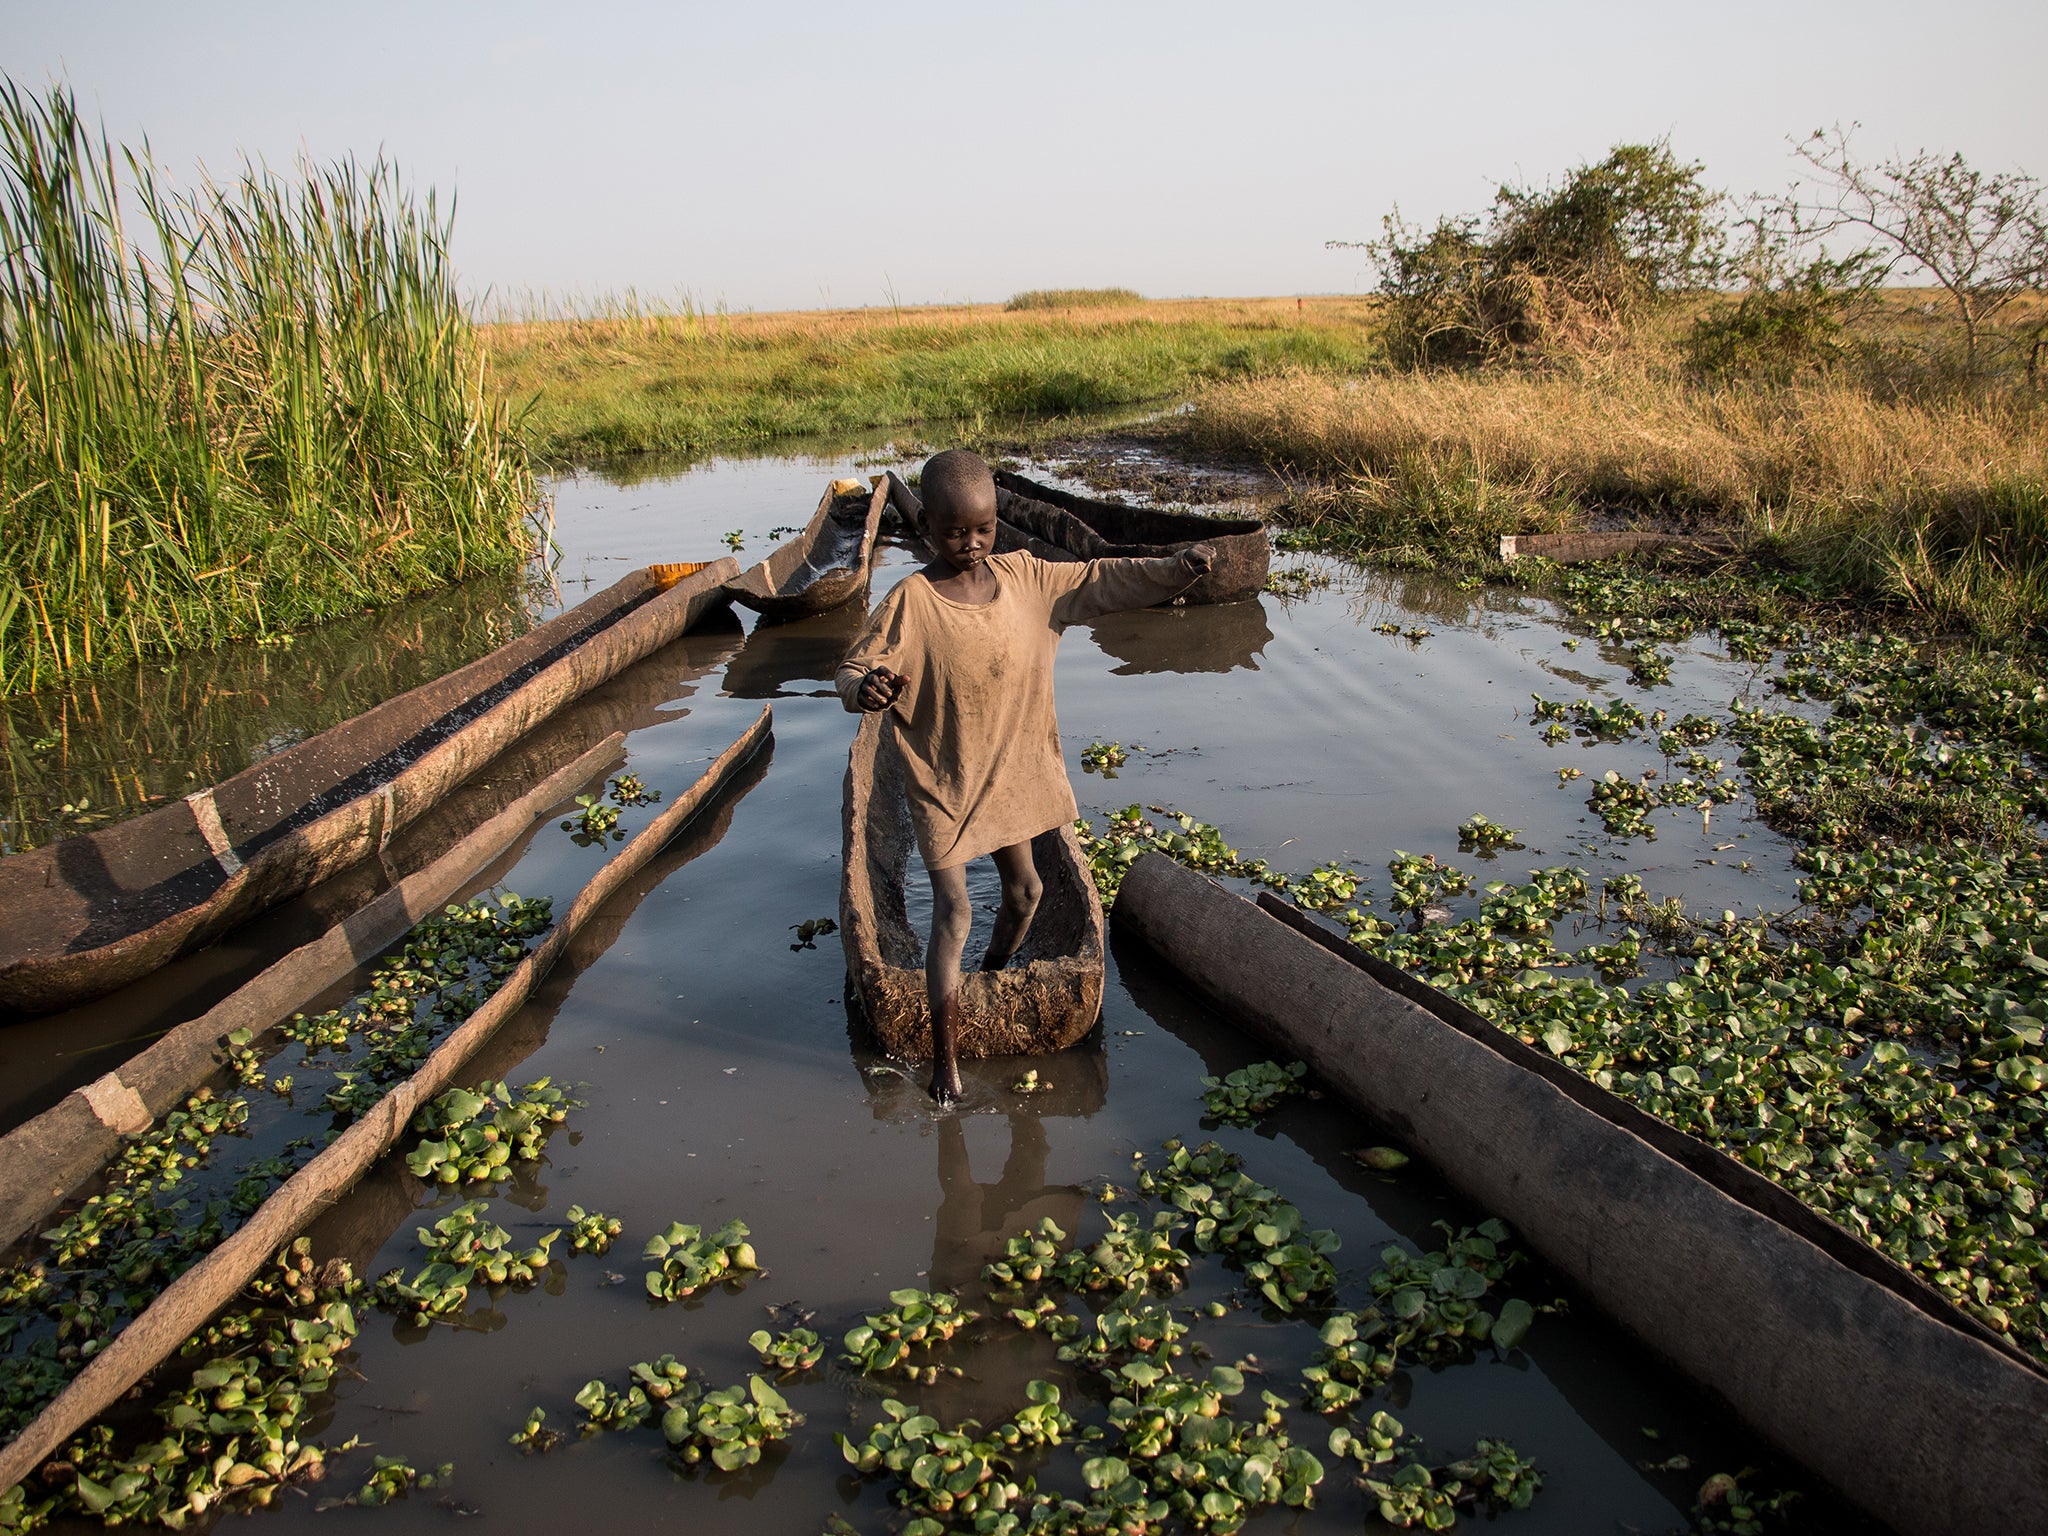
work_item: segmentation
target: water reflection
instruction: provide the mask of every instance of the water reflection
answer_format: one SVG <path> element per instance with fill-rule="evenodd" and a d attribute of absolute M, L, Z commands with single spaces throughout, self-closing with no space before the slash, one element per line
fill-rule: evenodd
<path fill-rule="evenodd" d="M 25 1020 L 0 1014 L 0 1127 L 16 1125 L 136 1052 L 143 1044 L 211 1007 L 266 966 L 348 918 L 395 882 L 424 868 L 560 768 L 616 732 L 633 732 L 684 718 L 703 678 L 727 662 L 742 635 L 739 624 L 728 617 L 682 637 L 566 706 L 490 761 L 428 812 L 396 833 L 381 859 L 366 859 L 233 931 L 217 943 L 174 960 L 140 981 L 73 1009 Z M 513 868 L 548 819 L 542 816 L 469 884 L 472 889 L 489 885 Z M 565 796 L 565 806 L 577 791 L 602 792 L 603 775 Z"/>
<path fill-rule="evenodd" d="M 323 625 L 275 648 L 241 645 L 118 669 L 67 689 L 53 689 L 0 701 L 0 854 L 17 852 L 132 816 L 201 786 L 220 782 L 278 751 L 505 645 L 533 627 L 543 594 L 528 591 L 519 578 L 477 580 L 376 612 Z"/>
<path fill-rule="evenodd" d="M 850 603 L 830 613 L 780 624 L 757 623 L 740 651 L 726 668 L 723 691 L 734 698 L 757 699 L 833 695 L 832 682 L 840 661 L 867 618 L 865 604 Z M 798 689 L 790 685 L 810 681 L 818 686 Z"/>
<path fill-rule="evenodd" d="M 1252 598 L 1237 603 L 1137 610 L 1105 616 L 1088 627 L 1098 647 L 1124 664 L 1111 670 L 1116 676 L 1159 673 L 1226 673 L 1236 669 L 1258 670 L 1258 660 L 1273 636 L 1261 598 Z"/>

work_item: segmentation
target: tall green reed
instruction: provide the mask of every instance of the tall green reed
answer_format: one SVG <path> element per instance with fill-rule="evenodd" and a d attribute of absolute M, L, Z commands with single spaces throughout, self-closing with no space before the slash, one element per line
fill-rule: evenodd
<path fill-rule="evenodd" d="M 0 695 L 28 690 L 146 655 L 267 637 L 473 575 L 515 569 L 535 547 L 543 505 L 505 406 L 494 396 L 448 260 L 450 228 L 431 193 L 417 201 L 389 162 L 302 165 L 291 182 L 245 158 L 236 177 L 179 189 L 143 150 L 120 149 L 85 123 L 66 87 L 37 95 L 0 81 Z"/>

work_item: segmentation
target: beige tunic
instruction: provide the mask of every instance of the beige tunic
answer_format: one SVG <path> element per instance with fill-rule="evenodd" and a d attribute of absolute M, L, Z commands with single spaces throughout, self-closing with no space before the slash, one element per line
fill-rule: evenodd
<path fill-rule="evenodd" d="M 835 684 L 848 710 L 859 711 L 856 695 L 868 671 L 883 665 L 909 680 L 890 710 L 914 829 L 927 868 L 946 869 L 1075 819 L 1078 810 L 1065 769 L 1054 708 L 1053 679 L 1056 646 L 1066 626 L 1104 614 L 1159 603 L 1193 582 L 1176 557 L 1051 563 L 1021 550 L 988 557 L 998 594 L 984 606 L 969 606 L 943 598 L 920 572 L 901 581 L 876 608 L 840 666 Z"/>

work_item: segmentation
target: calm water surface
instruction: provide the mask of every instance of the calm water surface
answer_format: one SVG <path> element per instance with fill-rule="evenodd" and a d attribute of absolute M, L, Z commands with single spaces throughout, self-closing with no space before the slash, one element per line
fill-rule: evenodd
<path fill-rule="evenodd" d="M 840 778 L 852 726 L 828 680 L 858 615 L 690 639 L 645 666 L 670 669 L 677 706 L 629 741 L 630 769 L 673 796 L 772 699 L 774 751 L 603 913 L 487 1054 L 481 1075 L 570 1082 L 587 1104 L 551 1142 L 546 1164 L 500 1191 L 492 1215 L 528 1242 L 576 1203 L 621 1217 L 627 1236 L 607 1257 L 571 1257 L 537 1290 L 474 1297 L 463 1325 L 411 1330 L 373 1311 L 323 1437 L 457 1468 L 453 1485 L 373 1514 L 315 1513 L 315 1497 L 292 1494 L 262 1526 L 447 1530 L 453 1507 L 487 1530 L 546 1531 L 590 1524 L 740 1532 L 814 1532 L 835 1512 L 865 1532 L 897 1529 L 885 1482 L 854 1483 L 830 1437 L 875 1416 L 875 1390 L 820 1371 L 787 1391 L 810 1422 L 761 1466 L 731 1475 L 676 1471 L 651 1427 L 525 1456 L 505 1442 L 536 1404 L 568 1430 L 581 1384 L 671 1351 L 710 1385 L 741 1381 L 759 1365 L 745 1341 L 772 1305 L 801 1307 L 831 1344 L 896 1287 L 940 1285 L 979 1295 L 979 1269 L 1007 1237 L 1047 1216 L 1090 1237 L 1106 1219 L 1089 1190 L 1131 1182 L 1132 1153 L 1213 1134 L 1317 1224 L 1341 1233 L 1340 1300 L 1360 1306 L 1384 1245 L 1434 1246 L 1433 1222 L 1484 1218 L 1418 1170 L 1373 1176 L 1346 1155 L 1384 1137 L 1331 1103 L 1300 1099 L 1247 1130 L 1203 1130 L 1198 1080 L 1265 1055 L 1140 950 L 1113 943 L 1101 1032 L 1073 1053 L 1036 1063 L 1055 1091 L 1032 1099 L 1009 1092 L 1018 1064 L 978 1067 L 966 1112 L 934 1115 L 912 1083 L 877 1062 L 848 1013 L 838 941 L 793 949 L 795 924 L 837 912 Z M 1167 804 L 1219 825 L 1233 845 L 1295 871 L 1327 858 L 1355 859 L 1382 894 L 1395 848 L 1453 859 L 1482 880 L 1557 861 L 1641 873 L 1654 899 L 1676 894 L 1693 910 L 1780 908 L 1796 901 L 1786 845 L 1733 804 L 1713 814 L 1658 812 L 1655 841 L 1610 842 L 1584 802 L 1600 772 L 1662 767 L 1648 743 L 1545 747 L 1529 718 L 1530 697 L 1627 696 L 1675 715 L 1761 692 L 1757 675 L 1706 644 L 1682 648 L 1669 686 L 1631 689 L 1624 660 L 1568 640 L 1547 604 L 1276 555 L 1332 577 L 1307 599 L 1116 616 L 1067 634 L 1057 676 L 1062 734 L 1083 811 Z M 1506 1437 L 1544 1470 L 1534 1507 L 1502 1518 L 1526 1534 L 1683 1530 L 1694 1491 L 1709 1472 L 1754 1466 L 1796 1483 L 1763 1447 L 1542 1270 L 1522 1268 L 1501 1289 L 1538 1303 L 1564 1298 L 1508 1357 L 1402 1373 L 1377 1398 L 1446 1461 L 1483 1436 Z M 711 556 L 731 529 L 758 559 L 852 460 L 720 461 L 629 485 L 586 474 L 557 485 L 564 604 L 648 561 Z M 422 1186 L 392 1158 L 317 1229 L 323 1247 L 350 1253 L 365 1276 L 423 1261 L 412 1230 L 463 1197 Z M 643 1296 L 640 1243 L 675 1219 L 711 1227 L 745 1219 L 766 1270 L 741 1289 L 661 1307 Z M 1075 1384 L 1046 1342 L 1002 1324 L 954 1356 L 968 1376 L 936 1389 L 890 1388 L 942 1416 L 1007 1417 L 1033 1375 Z M 1271 1389 L 1292 1396 L 1315 1329 L 1246 1307 L 1195 1331 L 1221 1361 L 1256 1356 Z M 1330 1469 L 1315 1511 L 1268 1513 L 1251 1529 L 1336 1533 L 1379 1524 L 1325 1446 L 1325 1423 L 1297 1412 L 1292 1433 Z M 604 858 L 546 824 L 503 877 L 506 888 L 566 901 Z M 1456 825 L 1477 811 L 1521 830 L 1528 849 L 1489 861 L 1457 853 Z M 1113 782 L 1079 771 L 1080 750 L 1093 740 L 1143 746 Z M 1181 1300 L 1234 1297 L 1234 1272 L 1203 1260 Z M 1802 1530 L 1870 1530 L 1817 1496 L 1802 1511 Z M 907 550 L 889 549 L 873 595 L 917 567 Z M 343 1460 L 320 1496 L 360 1478 L 365 1455 Z M 1383 620 L 1433 632 L 1418 642 L 1373 632 Z M 1570 764 L 1586 776 L 1560 789 L 1555 769 Z M 1644 1470 L 1680 1454 L 1689 1472 Z"/>

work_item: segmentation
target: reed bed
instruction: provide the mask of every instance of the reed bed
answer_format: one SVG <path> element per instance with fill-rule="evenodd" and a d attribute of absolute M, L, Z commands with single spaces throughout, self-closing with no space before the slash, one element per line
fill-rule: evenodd
<path fill-rule="evenodd" d="M 1394 537 L 1419 524 L 1483 537 L 1572 526 L 1593 514 L 1709 526 L 1831 581 L 1915 607 L 1937 623 L 1994 635 L 2038 630 L 2048 618 L 2048 407 L 2017 394 L 1958 393 L 1938 399 L 1883 397 L 1851 382 L 1822 380 L 1802 387 L 1704 389 L 1646 367 L 1537 373 L 1376 373 L 1341 379 L 1302 371 L 1217 383 L 1200 394 L 1184 430 L 1202 449 L 1247 454 L 1335 483 L 1324 509 L 1366 534 L 1379 527 Z"/>
<path fill-rule="evenodd" d="M 303 166 L 294 182 L 245 161 L 237 178 L 182 190 L 143 153 L 119 149 L 85 123 L 65 88 L 38 97 L 7 81 L 0 92 L 0 695 L 21 692 L 150 655 L 266 638 L 472 575 L 513 570 L 534 550 L 542 503 L 453 282 L 447 224 L 430 195 L 418 202 L 388 163 Z"/>

